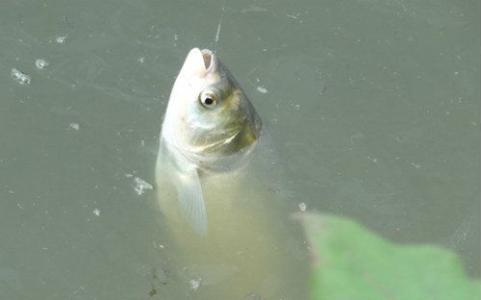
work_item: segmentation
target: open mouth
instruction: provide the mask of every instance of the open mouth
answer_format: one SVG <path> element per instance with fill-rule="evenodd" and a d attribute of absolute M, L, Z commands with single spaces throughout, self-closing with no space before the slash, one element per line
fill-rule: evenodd
<path fill-rule="evenodd" d="M 202 55 L 204 63 L 206 70 L 209 70 L 213 63 L 213 55 L 214 55 L 211 50 L 205 49 L 204 49 L 200 52 L 202 52 Z"/>

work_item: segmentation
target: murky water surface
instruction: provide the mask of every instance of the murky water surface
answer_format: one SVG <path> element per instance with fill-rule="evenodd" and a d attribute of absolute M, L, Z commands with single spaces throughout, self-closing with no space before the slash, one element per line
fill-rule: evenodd
<path fill-rule="evenodd" d="M 433 243 L 449 247 L 461 255 L 467 271 L 476 276 L 480 274 L 480 18 L 478 1 L 320 1 L 90 1 L 6 1 L 0 4 L 0 299 L 155 299 L 196 297 L 206 285 L 202 278 L 192 277 L 172 256 L 172 242 L 154 203 L 154 168 L 159 128 L 171 85 L 188 50 L 195 46 L 214 48 L 242 84 L 269 129 L 275 149 L 274 159 L 282 163 L 286 197 L 292 210 L 307 209 L 347 215 L 388 238 L 400 242 Z M 210 286 L 222 285 L 230 270 L 210 268 Z M 254 300 L 259 295 L 245 293 Z M 300 275 L 292 271 L 292 279 Z"/>

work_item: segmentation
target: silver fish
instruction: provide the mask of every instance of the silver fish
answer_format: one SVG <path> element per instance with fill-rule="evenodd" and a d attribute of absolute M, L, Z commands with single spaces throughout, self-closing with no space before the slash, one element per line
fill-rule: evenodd
<path fill-rule="evenodd" d="M 184 278 L 195 278 L 195 288 L 202 299 L 241 299 L 253 297 L 273 299 L 307 299 L 307 254 L 301 228 L 288 217 L 296 207 L 289 200 L 289 189 L 283 180 L 282 161 L 277 160 L 274 147 L 252 104 L 232 75 L 212 51 L 195 49 L 190 51 L 176 80 L 172 90 L 162 126 L 156 170 L 157 198 L 162 214 L 162 225 L 166 225 L 167 230 L 163 238 L 166 248 L 163 252 L 172 264 L 172 275 L 181 266 L 178 280 L 173 280 L 164 297 L 172 298 L 173 293 L 184 292 Z M 207 212 L 209 216 L 209 229 L 207 230 Z M 186 298 L 184 293 L 179 298 Z"/>
<path fill-rule="evenodd" d="M 261 135 L 261 121 L 251 102 L 232 75 L 213 52 L 207 49 L 194 48 L 189 52 L 173 86 L 162 126 L 156 170 L 157 177 L 163 176 L 167 173 L 177 192 L 177 196 L 184 216 L 197 233 L 203 234 L 207 233 L 207 216 L 202 184 L 203 178 L 217 174 L 233 172 L 240 169 L 247 163 Z"/>

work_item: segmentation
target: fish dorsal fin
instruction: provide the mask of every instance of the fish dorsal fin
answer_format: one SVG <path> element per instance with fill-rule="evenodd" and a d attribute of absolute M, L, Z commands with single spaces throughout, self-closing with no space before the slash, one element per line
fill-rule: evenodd
<path fill-rule="evenodd" d="M 201 235 L 205 235 L 207 232 L 207 215 L 199 176 L 196 169 L 193 168 L 178 175 L 176 186 L 179 201 L 182 213 L 195 232 Z"/>

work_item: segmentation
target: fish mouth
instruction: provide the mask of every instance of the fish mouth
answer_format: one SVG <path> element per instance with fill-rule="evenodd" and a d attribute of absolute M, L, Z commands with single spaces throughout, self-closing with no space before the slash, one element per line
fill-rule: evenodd
<path fill-rule="evenodd" d="M 201 50 L 204 65 L 206 70 L 209 71 L 214 68 L 215 63 L 215 59 L 214 54 L 211 50 L 207 49 L 205 49 Z"/>

